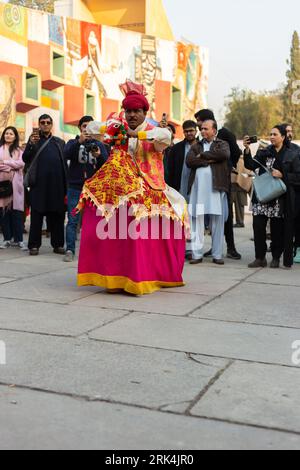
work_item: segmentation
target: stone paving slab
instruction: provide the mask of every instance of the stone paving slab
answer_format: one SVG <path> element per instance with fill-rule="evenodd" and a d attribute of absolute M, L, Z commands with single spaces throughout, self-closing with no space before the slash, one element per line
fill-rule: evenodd
<path fill-rule="evenodd" d="M 43 334 L 65 336 L 77 336 L 99 327 L 107 323 L 122 317 L 126 312 L 87 307 L 84 311 L 77 310 L 79 309 L 71 305 L 55 305 L 51 303 L 36 302 L 20 300 L 6 299 L 0 299 L 0 338 L 1 336 L 1 330 L 11 330 Z"/>
<path fill-rule="evenodd" d="M 213 377 L 229 363 L 225 360 L 199 357 L 197 361 L 189 358 L 186 354 L 168 351 L 150 349 L 131 346 L 124 346 L 90 341 L 85 338 L 73 340 L 66 338 L 47 337 L 35 335 L 0 331 L 0 337 L 6 344 L 7 365 L 0 368 L 0 383 L 23 385 L 28 387 L 95 398 L 133 404 L 157 409 L 166 405 L 171 411 L 173 404 L 177 411 L 180 404 L 180 412 L 184 412 L 190 403 L 208 384 Z"/>
<path fill-rule="evenodd" d="M 239 324 L 189 318 L 184 318 L 155 315 L 132 314 L 132 315 L 112 324 L 94 331 L 89 336 L 94 339 L 166 349 L 189 352 L 212 356 L 287 365 L 291 367 L 291 346 L 294 341 L 300 338 L 300 330 L 275 327 Z"/>
<path fill-rule="evenodd" d="M 24 259 L 25 256 L 29 256 L 28 255 L 21 251 L 16 249 L 9 249 L 5 250 L 0 250 L 0 258 L 1 262 L 7 260 L 11 260 Z"/>
<path fill-rule="evenodd" d="M 294 328 L 300 328 L 300 317 L 299 313 L 300 309 L 299 288 L 295 286 L 274 286 L 266 284 L 255 284 L 251 282 L 245 282 L 218 298 L 194 312 L 191 316 L 198 318 L 208 318 L 225 321 L 247 322 L 256 324 L 275 325 Z"/>
<path fill-rule="evenodd" d="M 210 282 L 219 281 L 217 282 L 226 281 L 233 281 L 240 282 L 248 277 L 254 273 L 244 267 L 241 263 L 241 261 L 235 262 L 232 261 L 231 269 L 227 271 L 226 266 L 214 266 L 203 264 L 192 266 L 187 263 L 185 264 L 184 273 L 184 278 L 186 282 L 195 281 L 205 281 Z"/>
<path fill-rule="evenodd" d="M 76 284 L 76 276 L 74 276 L 74 269 L 70 268 L 63 271 L 54 271 L 47 274 L 41 274 L 35 279 L 30 278 L 28 279 L 19 280 L 9 284 L 0 286 L 0 298 L 5 298 L 29 300 L 35 299 L 35 301 L 59 303 L 63 304 L 72 302 L 77 299 L 83 298 L 98 291 L 96 287 L 86 287 L 79 289 Z"/>
<path fill-rule="evenodd" d="M 139 297 L 121 294 L 116 294 L 112 295 L 105 292 L 100 292 L 97 294 L 72 303 L 79 308 L 83 308 L 87 306 L 94 307 L 100 307 L 120 309 L 131 311 L 147 312 L 152 313 L 160 313 L 178 316 L 186 315 L 209 301 L 212 297 L 200 295 L 172 294 L 163 290 L 147 296 Z"/>
<path fill-rule="evenodd" d="M 47 259 L 43 259 L 43 263 L 34 263 L 26 258 L 26 263 L 21 257 L 16 260 L 9 260 L 3 261 L 0 257 L 0 276 L 13 278 L 14 279 L 21 279 L 29 277 L 38 276 L 41 274 L 47 273 L 55 271 L 62 271 L 71 267 L 65 263 L 59 266 L 56 261 L 54 264 L 49 263 Z M 75 269 L 73 274 L 76 274 Z"/>
<path fill-rule="evenodd" d="M 139 409 L 138 408 L 106 403 L 89 402 L 67 397 L 14 388 L 0 387 L 0 422 L 5 424 L 1 429 L 0 449 L 65 450 L 120 450 L 124 449 L 133 450 L 183 450 L 232 449 L 247 450 L 251 449 L 282 450 L 296 450 L 300 448 L 300 436 L 298 435 L 236 425 L 220 422 Z M 106 454 L 111 457 L 111 452 Z"/>
<path fill-rule="evenodd" d="M 220 295 L 239 284 L 240 281 L 231 281 L 226 280 L 220 281 L 210 282 L 200 279 L 196 280 L 186 282 L 186 286 L 178 288 L 175 288 L 172 292 L 172 289 L 167 289 L 162 292 L 165 292 L 183 294 L 191 294 L 209 296 L 212 298 Z"/>
<path fill-rule="evenodd" d="M 13 266 L 17 269 L 21 266 L 30 266 L 34 267 L 43 266 L 48 266 L 48 270 L 56 270 L 60 268 L 67 269 L 76 264 L 72 263 L 63 263 L 63 256 L 51 253 L 45 253 L 44 255 L 40 254 L 39 256 L 29 256 L 28 252 L 22 252 L 23 254 L 13 258 L 3 259 L 4 263 L 9 264 Z M 2 262 L 2 253 L 0 253 L 0 258 Z"/>
<path fill-rule="evenodd" d="M 275 286 L 286 286 L 284 285 L 293 286 L 300 286 L 300 265 L 294 265 L 291 270 L 281 269 L 277 270 L 271 269 L 265 269 L 261 270 L 254 275 L 249 281 L 250 282 L 261 284 L 270 284 Z"/>
<path fill-rule="evenodd" d="M 300 403 L 299 399 L 300 379 L 300 368 L 296 370 L 291 368 L 257 364 L 236 363 L 231 366 L 192 410 L 192 414 L 244 423 L 291 431 L 300 433 Z"/>
<path fill-rule="evenodd" d="M 176 293 L 198 294 L 215 297 L 238 285 L 242 280 L 248 277 L 250 273 L 244 269 L 235 266 L 235 267 L 228 270 L 222 267 L 217 268 L 211 267 L 207 267 L 207 265 L 200 265 L 190 266 L 187 264 L 184 271 L 184 279 L 187 284 L 183 287 L 171 289 L 164 289 L 163 292 Z"/>

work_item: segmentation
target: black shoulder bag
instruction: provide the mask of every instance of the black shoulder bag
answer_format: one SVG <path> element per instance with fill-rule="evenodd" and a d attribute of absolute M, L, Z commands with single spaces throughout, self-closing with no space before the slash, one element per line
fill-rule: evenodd
<path fill-rule="evenodd" d="M 11 181 L 1 181 L 0 184 L 0 199 L 2 199 L 10 197 L 13 195 L 13 186 Z"/>

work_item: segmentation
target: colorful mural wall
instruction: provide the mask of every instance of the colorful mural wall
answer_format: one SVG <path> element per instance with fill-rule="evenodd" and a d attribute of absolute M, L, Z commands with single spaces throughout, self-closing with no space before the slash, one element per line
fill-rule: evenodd
<path fill-rule="evenodd" d="M 167 113 L 171 121 L 178 125 L 184 120 L 193 116 L 195 110 L 206 105 L 208 78 L 208 50 L 194 45 L 173 42 L 126 30 L 83 22 L 74 19 L 61 17 L 9 4 L 0 3 L 0 130 L 8 123 L 15 123 L 26 139 L 41 113 L 46 112 L 53 116 L 57 135 L 66 138 L 76 133 L 76 123 L 83 114 L 92 114 L 96 119 L 105 120 L 110 112 L 119 110 L 122 96 L 118 85 L 128 79 L 143 82 L 147 89 L 151 107 L 148 118 L 159 121 L 163 112 Z"/>
<path fill-rule="evenodd" d="M 10 77 L 6 76 L 0 76 L 0 129 L 6 127 L 15 123 L 15 98 L 16 84 L 14 79 Z"/>

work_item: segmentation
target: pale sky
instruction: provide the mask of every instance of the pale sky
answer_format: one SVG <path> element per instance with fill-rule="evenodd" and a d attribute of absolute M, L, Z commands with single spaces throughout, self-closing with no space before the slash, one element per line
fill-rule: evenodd
<path fill-rule="evenodd" d="M 286 3 L 275 0 L 214 0 L 210 1 L 198 0 L 163 0 L 176 39 L 185 38 L 197 44 L 209 47 L 210 54 L 209 107 L 214 110 L 219 119 L 222 114 L 224 99 L 230 92 L 231 88 L 238 86 L 251 89 L 255 91 L 276 89 L 284 81 L 287 68 L 286 61 L 289 57 L 293 32 L 297 30 L 300 35 L 300 0 L 290 0 Z"/>

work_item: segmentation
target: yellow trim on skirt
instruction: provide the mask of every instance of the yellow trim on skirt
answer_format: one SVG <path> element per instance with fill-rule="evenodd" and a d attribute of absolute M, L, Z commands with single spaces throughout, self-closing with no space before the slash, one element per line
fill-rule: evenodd
<path fill-rule="evenodd" d="M 104 276 L 94 273 L 89 273 L 85 274 L 78 274 L 78 286 L 95 286 L 102 287 L 108 289 L 122 289 L 127 292 L 131 294 L 138 295 L 150 294 L 163 288 L 174 287 L 181 287 L 186 284 L 183 282 L 177 282 L 171 283 L 159 281 L 155 281 L 135 282 L 130 279 L 126 277 L 116 276 Z"/>

